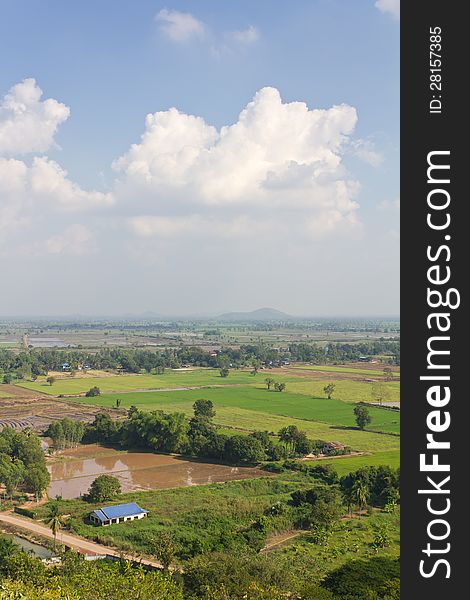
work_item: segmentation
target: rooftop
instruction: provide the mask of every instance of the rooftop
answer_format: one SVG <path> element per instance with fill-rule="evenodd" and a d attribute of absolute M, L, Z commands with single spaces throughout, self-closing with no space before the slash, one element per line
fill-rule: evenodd
<path fill-rule="evenodd" d="M 133 502 L 133 503 L 124 504 L 105 507 L 98 509 L 92 512 L 100 519 L 104 521 L 112 519 L 131 516 L 136 515 L 143 513 L 148 513 L 148 511 L 140 507 L 137 503 Z"/>

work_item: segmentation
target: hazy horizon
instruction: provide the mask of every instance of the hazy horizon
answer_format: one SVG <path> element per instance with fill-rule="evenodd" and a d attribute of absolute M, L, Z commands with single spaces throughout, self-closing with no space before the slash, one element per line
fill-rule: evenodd
<path fill-rule="evenodd" d="M 90 313 L 50 314 L 0 314 L 0 319 L 33 319 L 59 319 L 63 320 L 68 319 L 116 319 L 148 318 L 149 320 L 162 318 L 163 319 L 198 319 L 196 320 L 211 319 L 232 314 L 241 314 L 245 313 L 249 314 L 262 309 L 254 309 L 247 311 L 230 310 L 211 313 L 181 313 L 177 314 L 165 313 L 159 313 L 152 311 L 145 311 L 141 313 L 98 313 L 94 314 Z M 322 320 L 331 319 L 357 319 L 361 320 L 374 319 L 388 319 L 399 320 L 400 314 L 309 314 L 294 314 L 283 311 L 278 311 L 293 319 L 318 319 Z"/>
<path fill-rule="evenodd" d="M 373 0 L 320 2 L 303 1 L 274 7 L 270 1 L 229 3 L 144 0 L 138 3 L 65 3 L 53 0 L 46 6 L 28 0 L 4 5 L 0 25 L 0 49 L 10 58 L 0 73 L 0 263 L 4 290 L 0 297 L 0 315 L 141 315 L 149 311 L 165 315 L 211 316 L 272 306 L 293 316 L 388 315 L 399 313 L 399 14 L 390 4 Z"/>

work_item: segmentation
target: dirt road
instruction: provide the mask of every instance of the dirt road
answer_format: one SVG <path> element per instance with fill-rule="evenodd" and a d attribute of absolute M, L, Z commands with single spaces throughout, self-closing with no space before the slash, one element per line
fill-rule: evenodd
<path fill-rule="evenodd" d="M 119 551 L 100 544 L 95 543 L 71 534 L 64 532 L 59 532 L 57 539 L 58 542 L 79 552 L 90 555 L 109 556 L 122 556 L 126 559 L 156 568 L 160 569 L 164 567 L 159 562 L 143 558 L 128 554 L 121 555 Z M 28 531 L 33 532 L 50 539 L 54 538 L 51 530 L 46 526 L 28 519 L 23 518 L 8 512 L 0 512 L 0 521 Z"/>

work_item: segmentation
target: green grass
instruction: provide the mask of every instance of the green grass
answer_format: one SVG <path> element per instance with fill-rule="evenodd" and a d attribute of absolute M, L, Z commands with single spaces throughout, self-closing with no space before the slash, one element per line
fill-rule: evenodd
<path fill-rule="evenodd" d="M 355 420 L 352 405 L 336 399 L 315 398 L 286 391 L 281 393 L 251 386 L 216 388 L 202 390 L 182 390 L 155 392 L 141 392 L 119 396 L 118 394 L 107 394 L 97 397 L 79 399 L 90 404 L 112 407 L 118 396 L 122 401 L 121 408 L 129 408 L 132 404 L 143 410 L 153 410 L 157 409 L 190 412 L 194 401 L 199 398 L 211 399 L 218 411 L 222 408 L 243 409 L 270 415 L 290 417 L 304 421 L 316 421 L 339 427 L 355 427 Z M 373 420 L 368 430 L 391 433 L 399 433 L 399 412 L 369 407 L 369 412 Z M 236 427 L 236 420 L 231 424 Z"/>
<path fill-rule="evenodd" d="M 339 476 L 343 476 L 352 471 L 354 471 L 366 466 L 373 466 L 386 465 L 397 469 L 400 465 L 400 457 L 399 450 L 397 450 L 378 452 L 372 455 L 367 455 L 355 457 L 348 457 L 322 461 L 321 464 L 331 464 L 338 473 Z"/>
<path fill-rule="evenodd" d="M 329 572 L 338 568 L 346 563 L 360 559 L 368 559 L 378 556 L 397 558 L 400 554 L 400 512 L 398 508 L 394 513 L 374 512 L 370 515 L 345 520 L 334 526 L 326 545 L 318 545 L 313 543 L 312 537 L 307 534 L 292 540 L 285 546 L 270 553 L 270 558 L 285 566 L 294 578 L 300 582 L 304 581 L 306 572 L 311 581 L 321 580 Z M 388 547 L 379 549 L 377 553 L 372 545 L 377 528 L 384 529 L 388 533 L 390 541 Z"/>
<path fill-rule="evenodd" d="M 372 394 L 374 384 L 370 382 L 366 382 L 355 380 L 326 380 L 324 379 L 318 380 L 306 378 L 299 378 L 287 384 L 287 391 L 311 396 L 322 397 L 326 396 L 323 390 L 326 385 L 330 383 L 335 384 L 335 388 L 332 398 L 347 402 L 356 403 L 361 401 L 370 402 L 375 400 Z M 383 384 L 389 391 L 390 397 L 386 400 L 400 402 L 400 383 L 396 381 L 394 382 L 383 382 Z"/>
<path fill-rule="evenodd" d="M 221 377 L 218 370 L 208 369 L 199 369 L 192 371 L 168 371 L 161 375 L 120 375 L 105 377 L 70 377 L 58 378 L 51 387 L 43 377 L 33 382 L 20 382 L 19 386 L 42 393 L 54 395 L 64 394 L 68 395 L 84 393 L 94 386 L 99 387 L 102 392 L 121 392 L 150 389 L 222 385 L 226 386 L 242 384 L 246 385 L 260 383 L 265 379 L 261 379 L 261 373 L 254 377 L 247 371 L 232 370 L 227 378 Z M 275 379 L 285 381 L 297 379 L 294 377 L 279 377 Z"/>
<path fill-rule="evenodd" d="M 359 374 L 364 375 L 371 375 L 383 377 L 384 375 L 383 370 L 347 367 L 343 366 L 332 366 L 310 365 L 300 366 L 302 365 L 293 365 L 292 368 L 297 369 L 328 372 L 339 373 Z M 399 373 L 394 372 L 394 376 L 399 377 Z"/>
<path fill-rule="evenodd" d="M 347 402 L 372 401 L 372 383 L 353 380 L 319 380 L 312 377 L 299 377 L 280 374 L 272 374 L 268 371 L 261 371 L 254 377 L 247 371 L 232 370 L 227 378 L 220 377 L 219 371 L 211 369 L 200 369 L 192 371 L 168 371 L 161 375 L 124 375 L 104 377 L 77 378 L 67 377 L 57 379 L 51 387 L 44 378 L 40 378 L 34 382 L 21 382 L 16 385 L 41 393 L 53 395 L 68 395 L 84 393 L 92 387 L 97 385 L 103 394 L 115 392 L 123 393 L 139 390 L 149 390 L 165 388 L 193 387 L 202 386 L 227 386 L 240 385 L 258 387 L 263 387 L 266 377 L 271 377 L 277 381 L 286 383 L 288 392 L 321 398 L 325 396 L 323 389 L 327 383 L 333 383 L 336 387 L 332 398 Z M 390 392 L 389 400 L 400 401 L 400 382 L 383 382 Z"/>
<path fill-rule="evenodd" d="M 90 511 L 102 505 L 88 503 L 82 500 L 61 501 L 61 512 L 71 516 L 70 524 L 75 532 L 89 539 L 100 541 L 125 550 L 132 549 L 147 555 L 151 553 L 150 540 L 163 530 L 171 530 L 179 549 L 180 558 L 196 543 L 203 552 L 222 550 L 228 539 L 236 539 L 244 528 L 249 526 L 269 507 L 278 501 L 288 502 L 294 490 L 311 488 L 315 480 L 303 473 L 286 472 L 279 475 L 262 478 L 201 486 L 130 493 L 121 495 L 111 504 L 134 501 L 151 512 L 147 518 L 139 521 L 117 524 L 102 528 L 87 524 L 86 519 Z M 393 536 L 398 535 L 398 515 L 391 515 L 374 513 L 371 517 L 349 520 L 337 526 L 338 533 L 358 525 L 357 533 L 361 538 L 365 551 L 372 540 L 372 527 L 379 521 L 386 522 L 394 530 Z M 291 528 L 290 518 L 281 516 L 270 524 L 271 529 L 281 531 Z M 41 505 L 36 510 L 39 519 L 44 519 L 48 512 L 48 505 Z M 313 553 L 323 555 L 326 547 L 313 547 Z M 344 541 L 358 542 L 355 535 L 344 535 Z M 330 543 L 338 544 L 338 537 L 333 535 Z M 350 545 L 344 544 L 343 553 Z"/>
<path fill-rule="evenodd" d="M 104 504 L 91 504 L 79 499 L 62 501 L 61 508 L 64 513 L 71 515 L 73 528 L 78 534 L 91 539 L 101 536 L 103 541 L 124 549 L 131 547 L 135 550 L 150 553 L 149 540 L 161 531 L 170 529 L 178 542 L 184 546 L 189 546 L 193 541 L 197 540 L 210 550 L 218 538 L 227 533 L 236 533 L 241 527 L 250 525 L 267 507 L 271 506 L 278 500 L 288 500 L 295 489 L 304 489 L 312 485 L 312 479 L 303 474 L 289 472 L 285 474 L 254 479 L 201 486 L 185 487 L 168 490 L 160 490 L 130 493 L 121 495 L 113 502 L 106 504 L 115 504 L 135 501 L 141 506 L 150 511 L 148 518 L 139 521 L 117 524 L 104 528 L 100 528 L 86 523 L 86 518 L 92 510 Z M 38 506 L 37 512 L 39 520 L 46 517 L 48 505 Z"/>

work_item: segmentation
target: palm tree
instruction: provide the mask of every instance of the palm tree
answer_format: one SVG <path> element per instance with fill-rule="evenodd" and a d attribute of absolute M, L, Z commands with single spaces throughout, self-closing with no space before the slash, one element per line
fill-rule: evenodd
<path fill-rule="evenodd" d="M 54 538 L 54 553 L 56 550 L 56 545 L 57 535 L 64 525 L 64 517 L 60 513 L 58 504 L 54 502 L 51 506 L 46 523 L 52 531 Z"/>
<path fill-rule="evenodd" d="M 274 379 L 271 377 L 267 377 L 265 380 L 266 386 L 267 384 L 267 389 L 270 390 L 272 385 L 275 383 Z"/>
<path fill-rule="evenodd" d="M 352 490 L 352 495 L 360 511 L 367 505 L 369 498 L 370 492 L 369 487 L 366 482 L 362 479 L 357 479 L 354 484 Z"/>

